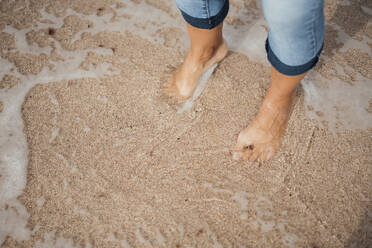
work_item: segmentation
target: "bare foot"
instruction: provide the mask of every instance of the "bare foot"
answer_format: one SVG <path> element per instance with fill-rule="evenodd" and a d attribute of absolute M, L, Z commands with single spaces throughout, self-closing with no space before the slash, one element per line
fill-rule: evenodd
<path fill-rule="evenodd" d="M 255 119 L 247 128 L 240 132 L 233 154 L 233 157 L 236 161 L 241 159 L 262 162 L 268 160 L 274 156 L 275 152 L 279 149 L 290 115 L 292 105 L 295 95 L 293 94 L 289 97 L 283 98 L 278 100 L 274 99 L 270 95 L 266 96 L 257 116 Z"/>
<path fill-rule="evenodd" d="M 190 97 L 193 93 L 195 89 L 202 74 L 214 65 L 222 60 L 226 56 L 228 52 L 228 48 L 227 44 L 224 39 L 221 44 L 217 47 L 209 49 L 209 51 L 205 51 L 198 53 L 189 52 L 184 62 L 181 67 L 176 70 L 167 80 L 165 84 L 164 90 L 167 96 L 173 97 L 177 98 L 181 100 L 185 100 Z"/>

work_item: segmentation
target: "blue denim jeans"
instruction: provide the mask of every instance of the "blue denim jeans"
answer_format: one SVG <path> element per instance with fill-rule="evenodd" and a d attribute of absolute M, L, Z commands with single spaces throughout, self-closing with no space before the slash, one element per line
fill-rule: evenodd
<path fill-rule="evenodd" d="M 309 70 L 315 66 L 318 61 L 323 46 L 325 29 L 324 22 L 324 0 L 262 0 L 262 7 L 266 21 L 269 27 L 268 37 L 266 41 L 266 49 L 268 59 L 274 68 L 283 74 L 288 75 L 299 75 Z M 229 0 L 175 0 L 186 22 L 195 27 L 203 29 L 212 29 L 222 23 L 227 15 L 229 7 Z"/>

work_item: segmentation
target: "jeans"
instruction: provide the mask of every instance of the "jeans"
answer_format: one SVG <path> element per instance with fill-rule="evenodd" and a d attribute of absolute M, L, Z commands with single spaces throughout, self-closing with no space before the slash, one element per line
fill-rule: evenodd
<path fill-rule="evenodd" d="M 268 59 L 274 68 L 284 75 L 298 75 L 304 73 L 314 67 L 318 61 L 323 46 L 325 29 L 324 18 L 324 0 L 262 0 L 262 7 L 265 18 L 269 28 L 268 36 L 265 45 Z M 177 5 L 181 12 L 186 22 L 195 27 L 203 29 L 212 29 L 221 24 L 227 15 L 229 7 L 229 0 L 176 0 Z"/>

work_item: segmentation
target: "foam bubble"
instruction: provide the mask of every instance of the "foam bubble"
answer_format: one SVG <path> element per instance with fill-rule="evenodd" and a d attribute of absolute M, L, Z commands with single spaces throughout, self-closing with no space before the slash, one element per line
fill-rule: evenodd
<path fill-rule="evenodd" d="M 16 240 L 25 240 L 29 238 L 31 234 L 31 230 L 26 227 L 29 216 L 24 206 L 17 200 L 13 198 L 9 199 L 10 198 L 3 198 L 3 189 L 1 185 L 0 200 L 0 218 L 1 222 L 0 229 L 0 244 L 2 244 L 8 235 L 12 236 Z M 1 180 L 2 183 L 7 180 Z M 9 190 L 13 191 L 11 187 Z"/>
<path fill-rule="evenodd" d="M 44 240 L 42 241 L 38 241 L 36 242 L 34 247 L 37 248 L 48 248 L 52 247 L 57 248 L 79 248 L 82 246 L 74 245 L 73 239 L 68 239 L 61 237 L 56 237 L 55 235 L 56 231 L 54 230 L 55 231 L 48 232 L 44 234 Z M 87 247 L 88 245 L 84 246 Z"/>
<path fill-rule="evenodd" d="M 13 65 L 6 60 L 0 59 L 1 66 L 0 77 L 8 73 L 15 74 L 22 82 L 9 89 L 4 89 L 0 90 L 0 101 L 4 104 L 4 108 L 0 115 L 1 130 L 0 137 L 0 219 L 4 220 L 5 224 L 0 225 L 0 244 L 4 241 L 6 236 L 10 235 L 17 240 L 23 240 L 29 238 L 30 230 L 26 228 L 28 214 L 25 208 L 16 198 L 24 191 L 26 183 L 26 169 L 28 161 L 28 149 L 25 135 L 23 131 L 24 127 L 22 118 L 21 109 L 25 97 L 29 90 L 37 84 L 58 81 L 91 77 L 98 78 L 107 75 L 113 75 L 119 73 L 116 71 L 111 71 L 107 69 L 112 65 L 106 63 L 86 71 L 78 68 L 86 57 L 88 52 L 93 51 L 99 53 L 101 49 L 90 49 L 82 51 L 75 51 L 71 52 L 63 50 L 57 42 L 56 47 L 59 53 L 64 57 L 64 61 L 50 62 L 55 66 L 52 70 L 48 68 L 44 68 L 38 75 L 23 75 L 17 72 L 11 72 Z M 44 49 L 37 49 L 33 46 L 29 46 L 25 36 L 29 29 L 22 30 L 18 31 L 9 27 L 4 31 L 15 34 L 16 44 L 16 49 L 22 52 L 29 53 L 33 52 L 37 54 L 49 51 Z M 50 143 L 58 136 L 59 130 L 55 129 L 51 135 Z M 56 26 L 61 25 L 57 18 L 52 18 L 56 20 Z M 51 95 L 51 101 L 56 104 L 56 100 Z"/>
<path fill-rule="evenodd" d="M 372 87 L 370 87 L 371 81 L 359 75 L 356 83 L 352 85 L 337 78 L 327 79 L 323 77 L 320 73 L 313 71 L 308 74 L 308 76 L 303 79 L 302 84 L 305 94 L 305 102 L 308 107 L 306 111 L 308 116 L 318 121 L 320 125 L 325 125 L 333 132 L 347 129 L 351 130 L 362 129 L 367 129 L 372 127 L 372 115 L 367 112 L 370 99 L 372 99 Z M 342 72 L 337 72 L 342 75 Z"/>

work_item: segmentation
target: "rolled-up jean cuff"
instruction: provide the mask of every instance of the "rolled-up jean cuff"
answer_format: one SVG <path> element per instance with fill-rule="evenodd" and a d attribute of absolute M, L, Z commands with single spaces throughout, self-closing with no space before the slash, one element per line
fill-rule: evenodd
<path fill-rule="evenodd" d="M 223 22 L 228 13 L 229 7 L 229 2 L 230 1 L 226 0 L 222 8 L 217 15 L 207 18 L 199 18 L 193 17 L 189 15 L 180 9 L 181 12 L 186 22 L 193 26 L 197 28 L 204 29 L 212 29 L 219 25 L 219 24 Z"/>
<path fill-rule="evenodd" d="M 308 62 L 302 65 L 294 66 L 287 65 L 280 61 L 278 57 L 275 55 L 270 46 L 268 39 L 267 38 L 265 46 L 267 54 L 267 57 L 269 61 L 274 68 L 281 73 L 285 75 L 292 76 L 303 74 L 311 69 L 318 63 L 321 52 L 323 48 L 323 44 L 322 46 L 318 52 L 315 57 L 314 57 Z"/>

